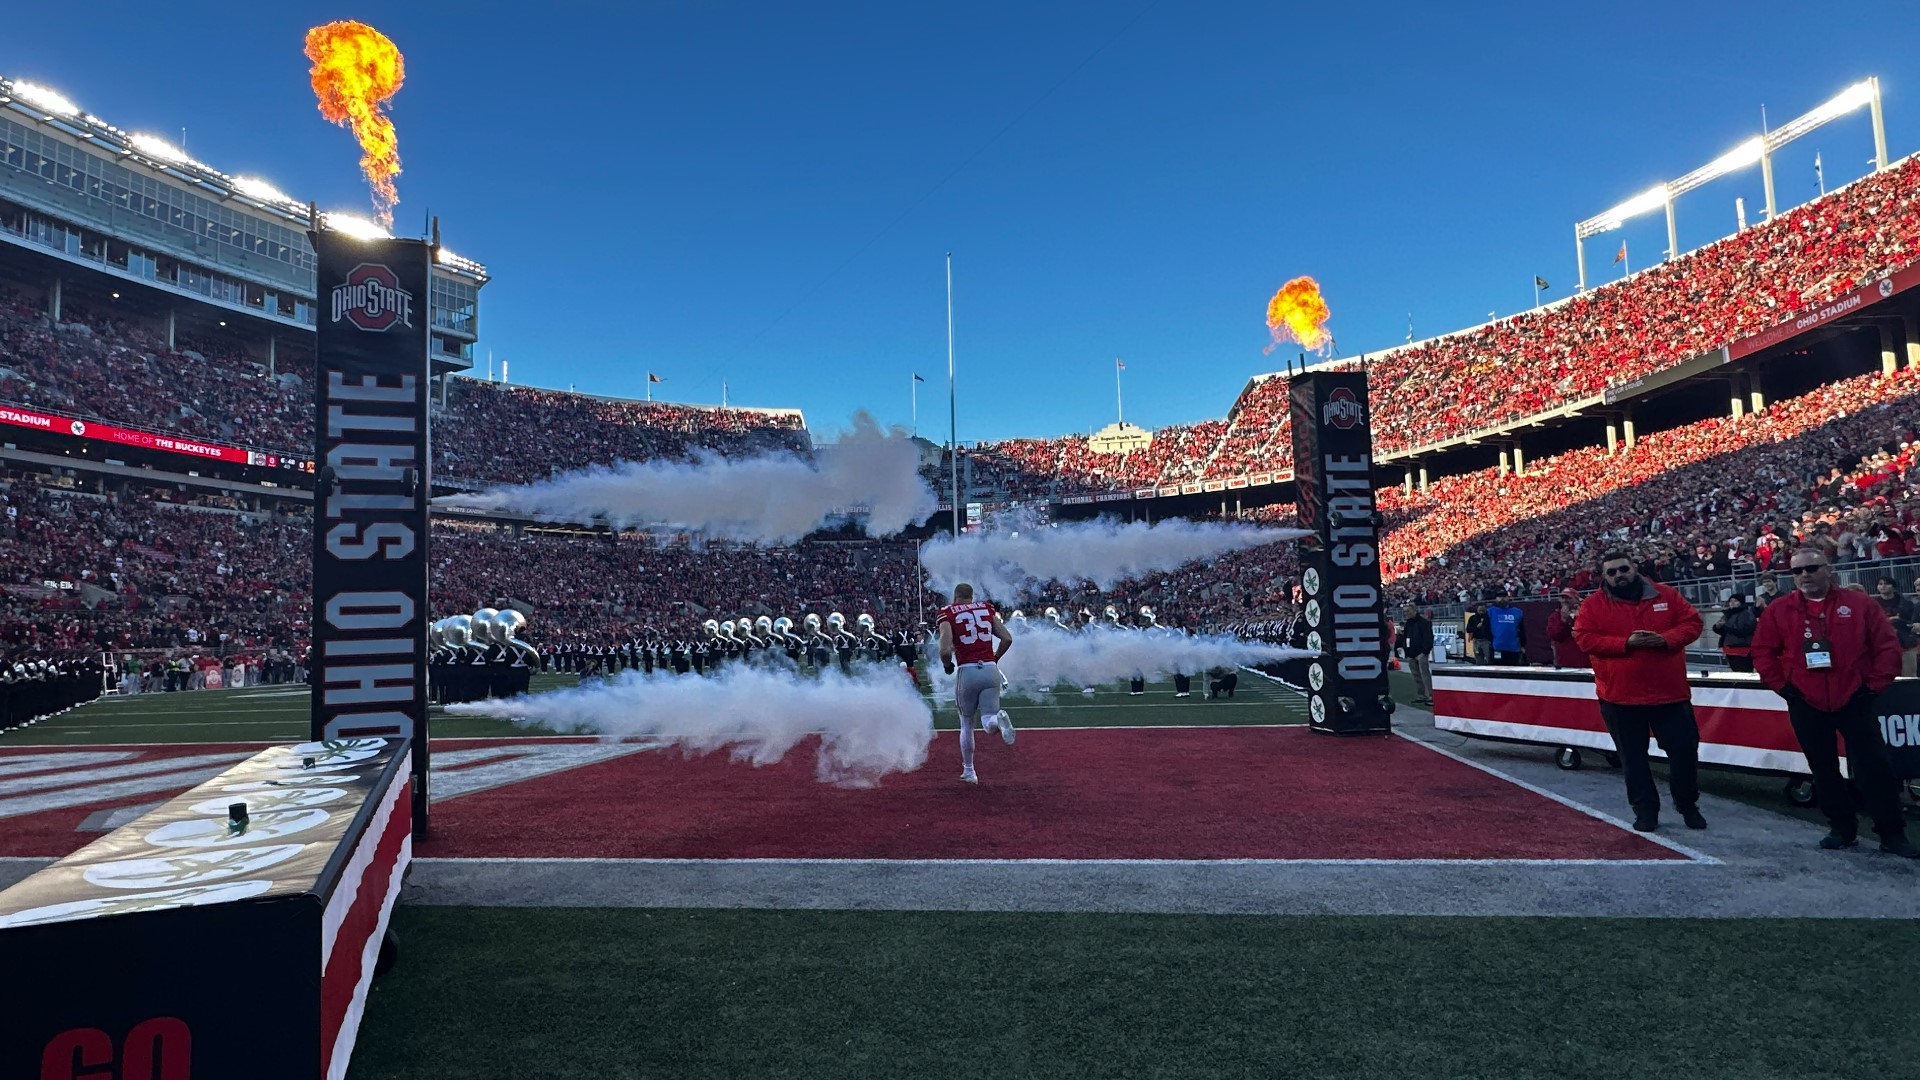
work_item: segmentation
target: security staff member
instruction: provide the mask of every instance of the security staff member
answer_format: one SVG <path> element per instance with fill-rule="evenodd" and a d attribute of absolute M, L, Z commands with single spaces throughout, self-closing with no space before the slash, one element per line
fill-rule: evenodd
<path fill-rule="evenodd" d="M 1674 804 L 1688 828 L 1706 829 L 1706 822 L 1697 809 L 1698 733 L 1686 671 L 1686 648 L 1702 634 L 1703 622 L 1696 609 L 1673 588 L 1641 577 L 1630 554 L 1619 550 L 1606 552 L 1599 561 L 1603 587 L 1582 603 L 1572 628 L 1575 642 L 1592 662 L 1600 711 L 1621 760 L 1629 801 L 1635 811 L 1634 830 L 1646 832 L 1657 828 L 1661 800 L 1648 762 L 1649 737 L 1656 739 L 1669 760 L 1670 789 Z"/>
<path fill-rule="evenodd" d="M 1752 661 L 1761 681 L 1786 701 L 1790 721 L 1814 778 L 1816 799 L 1831 828 L 1819 847 L 1835 851 L 1857 845 L 1858 813 L 1839 769 L 1836 735 L 1845 739 L 1849 766 L 1885 852 L 1908 858 L 1920 858 L 1920 850 L 1906 838 L 1892 763 L 1877 722 L 1874 700 L 1897 677 L 1901 660 L 1898 640 L 1887 616 L 1868 594 L 1833 584 L 1832 569 L 1822 548 L 1810 547 L 1797 550 L 1790 560 L 1797 590 L 1770 603 L 1761 614 L 1752 644 Z"/>

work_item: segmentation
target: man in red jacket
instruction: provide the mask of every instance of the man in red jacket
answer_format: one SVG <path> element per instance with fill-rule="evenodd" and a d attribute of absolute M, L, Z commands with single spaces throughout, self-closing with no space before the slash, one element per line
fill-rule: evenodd
<path fill-rule="evenodd" d="M 1761 615 L 1752 643 L 1754 669 L 1763 684 L 1786 700 L 1790 721 L 1814 777 L 1816 798 L 1832 829 L 1819 846 L 1835 851 L 1857 844 L 1858 813 L 1839 769 L 1836 735 L 1844 739 L 1850 768 L 1886 852 L 1908 858 L 1920 858 L 1920 850 L 1906 838 L 1893 768 L 1873 708 L 1874 699 L 1894 681 L 1901 663 L 1898 639 L 1884 611 L 1863 591 L 1834 586 L 1830 563 L 1821 547 L 1796 550 L 1790 563 L 1797 590 L 1770 603 Z"/>
<path fill-rule="evenodd" d="M 1573 626 L 1573 640 L 1592 662 L 1600 711 L 1621 760 L 1636 830 L 1646 832 L 1657 828 L 1660 802 L 1648 759 L 1649 737 L 1656 739 L 1669 760 L 1670 788 L 1674 804 L 1688 828 L 1705 829 L 1707 824 L 1697 809 L 1698 733 L 1686 671 L 1686 648 L 1702 633 L 1702 618 L 1689 602 L 1671 587 L 1641 577 L 1630 554 L 1611 550 L 1599 560 L 1603 587 L 1581 604 Z"/>
<path fill-rule="evenodd" d="M 1556 669 L 1587 669 L 1592 667 L 1590 660 L 1574 641 L 1572 631 L 1581 601 L 1578 591 L 1567 587 L 1560 593 L 1560 605 L 1548 617 L 1546 627 L 1547 636 L 1551 642 L 1554 665 Z"/>

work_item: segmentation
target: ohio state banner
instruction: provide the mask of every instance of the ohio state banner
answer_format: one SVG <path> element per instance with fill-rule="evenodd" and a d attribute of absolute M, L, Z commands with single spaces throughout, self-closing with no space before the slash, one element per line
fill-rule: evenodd
<path fill-rule="evenodd" d="M 1332 734 L 1383 734 L 1389 729 L 1392 707 L 1387 678 L 1388 647 L 1378 560 L 1380 521 L 1374 502 L 1368 389 L 1364 371 L 1320 371 L 1293 376 L 1289 389 L 1299 523 L 1316 534 L 1303 541 L 1303 617 L 1308 625 L 1307 647 L 1325 654 L 1306 665 L 1311 730 Z"/>
<path fill-rule="evenodd" d="M 312 643 L 313 689 L 310 736 L 317 741 L 376 736 L 413 738 L 414 829 L 425 832 L 428 798 L 427 684 L 429 439 L 428 296 L 432 246 L 423 240 L 363 240 L 322 229 L 310 234 L 317 257 L 317 325 Z"/>

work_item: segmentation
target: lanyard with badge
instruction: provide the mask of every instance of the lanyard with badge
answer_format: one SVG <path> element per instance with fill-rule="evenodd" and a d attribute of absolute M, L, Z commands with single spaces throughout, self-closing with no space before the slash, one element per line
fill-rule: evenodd
<path fill-rule="evenodd" d="M 1816 635 L 1810 617 L 1804 617 L 1803 648 L 1805 668 L 1809 670 L 1823 670 L 1832 668 L 1832 650 L 1827 628 L 1826 602 L 1822 601 L 1819 618 L 1822 625 L 1820 634 Z M 1803 600 L 1803 613 L 1806 606 Z"/>

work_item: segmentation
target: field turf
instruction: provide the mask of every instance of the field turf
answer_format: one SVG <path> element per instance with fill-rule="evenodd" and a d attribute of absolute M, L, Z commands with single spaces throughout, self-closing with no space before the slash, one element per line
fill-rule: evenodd
<path fill-rule="evenodd" d="M 226 690 L 110 696 L 29 727 L 0 734 L 0 746 L 216 742 L 281 742 L 306 740 L 310 700 L 303 685 Z M 1300 696 L 1256 676 L 1244 676 L 1234 698 L 1207 701 L 1203 686 L 1188 699 L 1174 699 L 1171 684 L 1150 684 L 1150 694 L 1135 698 L 1123 688 L 1102 687 L 1091 697 L 1069 689 L 1034 700 L 1011 698 L 1005 703 L 1023 726 L 1138 726 L 1306 723 L 1306 712 Z M 431 724 L 435 739 L 540 734 L 544 730 L 495 719 L 436 715 Z M 577 686 L 577 676 L 542 673 L 533 679 L 534 692 Z M 950 706 L 936 711 L 936 727 L 949 728 L 956 724 Z"/>
<path fill-rule="evenodd" d="M 1907 1008 L 1920 928 L 1907 921 L 1769 921 L 1173 916 L 549 909 L 402 908 L 397 917 L 402 963 L 375 984 L 350 1077 L 360 1080 L 496 1077 L 690 1078 L 917 1077 L 932 1080 L 1080 1077 L 1417 1078 L 1421 1080 L 1615 1080 L 1622 1077 L 1837 1080 L 1915 1075 L 1920 1036 Z"/>
<path fill-rule="evenodd" d="M 1901 920 L 1615 920 L 1575 918 L 1252 916 L 432 907 L 403 904 L 394 915 L 401 963 L 375 983 L 349 1076 L 354 1080 L 485 1077 L 703 1078 L 816 1077 L 1210 1077 L 1610 1080 L 1635 1076 L 1738 1080 L 1920 1076 L 1920 1028 L 1907 1021 L 1913 971 L 1920 968 L 1920 926 Z M 307 702 L 297 687 L 109 699 L 0 739 L 0 746 L 282 741 L 304 738 Z M 1134 699 L 1121 688 L 1008 703 L 1028 728 L 1303 722 L 1299 698 L 1249 675 L 1234 701 L 1176 700 L 1165 685 Z M 1777 779 L 1708 771 L 1702 787 L 1786 814 Z M 441 717 L 434 734 L 453 738 L 530 733 L 507 722 Z M 536 690 L 572 684 L 571 677 L 541 676 Z"/>

